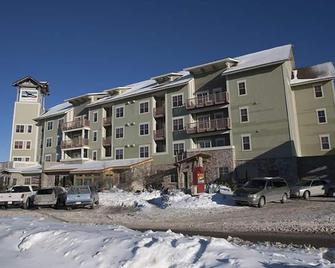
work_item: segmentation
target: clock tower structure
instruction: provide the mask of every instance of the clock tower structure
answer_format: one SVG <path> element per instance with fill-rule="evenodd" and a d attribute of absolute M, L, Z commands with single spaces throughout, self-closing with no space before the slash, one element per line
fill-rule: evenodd
<path fill-rule="evenodd" d="M 40 135 L 39 130 L 34 119 L 40 116 L 44 111 L 44 102 L 45 96 L 49 95 L 49 89 L 48 82 L 39 81 L 29 76 L 27 76 L 13 83 L 13 85 L 17 91 L 16 101 L 15 101 L 13 117 L 11 142 L 10 153 L 10 157 L 9 161 L 19 164 L 18 162 L 25 162 L 21 165 L 32 165 L 37 164 L 39 160 L 38 153 L 40 141 L 39 140 Z"/>

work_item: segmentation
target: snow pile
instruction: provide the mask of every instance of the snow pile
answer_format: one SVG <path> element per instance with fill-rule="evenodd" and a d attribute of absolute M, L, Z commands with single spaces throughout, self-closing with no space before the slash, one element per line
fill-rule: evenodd
<path fill-rule="evenodd" d="M 231 243 L 224 239 L 199 237 L 199 236 L 189 237 L 170 232 L 154 232 L 150 231 L 143 233 L 118 226 L 89 225 L 69 224 L 47 221 L 43 219 L 37 220 L 30 218 L 0 218 L 0 247 L 1 267 L 61 267 L 65 268 L 80 267 L 130 267 L 134 268 L 151 267 L 180 267 L 184 268 L 191 267 L 296 267 L 322 267 L 329 266 L 330 262 L 322 257 L 327 250 L 307 249 L 301 249 L 290 247 L 282 247 L 255 245 L 251 247 L 247 245 L 242 246 Z"/>
<path fill-rule="evenodd" d="M 134 193 L 117 189 L 112 192 L 99 193 L 100 204 L 104 206 L 121 207 L 147 208 L 154 205 L 163 208 L 186 208 L 191 209 L 204 208 L 229 207 L 236 206 L 232 198 L 232 193 L 229 188 L 220 188 L 220 193 L 215 193 L 211 194 L 203 193 L 198 196 L 191 196 L 180 191 L 172 192 L 168 195 L 163 195 L 158 191 Z"/>
<path fill-rule="evenodd" d="M 147 201 L 160 196 L 160 192 L 158 191 L 148 192 L 144 192 L 136 193 L 124 191 L 119 189 L 115 189 L 114 191 L 110 192 L 105 192 L 99 193 L 99 200 L 100 204 L 104 206 L 119 207 L 131 207 L 140 208 L 149 207 L 151 206 Z"/>

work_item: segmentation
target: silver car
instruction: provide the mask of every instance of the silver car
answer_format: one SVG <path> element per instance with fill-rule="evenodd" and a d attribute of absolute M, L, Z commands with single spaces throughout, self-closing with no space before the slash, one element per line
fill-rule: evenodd
<path fill-rule="evenodd" d="M 88 186 L 89 185 L 85 185 L 81 186 L 74 186 L 70 187 L 67 194 L 66 202 L 66 206 L 69 210 L 73 207 L 84 207 L 89 206 L 87 207 L 94 208 L 96 204 L 97 206 L 99 203 L 99 197 L 94 187 Z"/>
<path fill-rule="evenodd" d="M 287 200 L 290 196 L 290 190 L 287 183 L 283 178 L 275 177 L 264 177 L 258 178 L 251 179 L 240 188 L 235 191 L 233 195 L 233 198 L 236 204 L 245 204 L 254 206 L 263 207 L 266 203 L 271 202 L 280 201 L 283 203 L 287 202 Z"/>
<path fill-rule="evenodd" d="M 291 196 L 296 197 L 302 197 L 307 200 L 312 196 L 319 196 L 326 195 L 327 193 L 327 187 L 326 189 L 327 182 L 316 178 L 314 179 L 306 179 L 302 180 L 295 186 L 291 188 Z"/>
<path fill-rule="evenodd" d="M 59 208 L 60 207 L 64 207 L 65 205 L 66 196 L 66 192 L 65 188 L 57 186 L 53 187 L 51 187 L 43 188 L 39 189 L 34 197 L 34 199 L 33 203 L 35 207 L 47 206 Z"/>

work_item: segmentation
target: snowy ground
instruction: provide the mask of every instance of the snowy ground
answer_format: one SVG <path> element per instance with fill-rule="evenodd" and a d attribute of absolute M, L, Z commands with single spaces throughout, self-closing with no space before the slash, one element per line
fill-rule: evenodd
<path fill-rule="evenodd" d="M 0 249 L 1 267 L 83 267 L 160 267 L 245 267 L 249 268 L 258 267 L 335 267 L 329 260 L 334 254 L 326 249 L 298 248 L 291 246 L 260 244 L 247 244 L 240 241 L 228 241 L 224 239 L 200 237 L 199 236 L 189 237 L 170 232 L 154 232 L 150 231 L 143 233 L 135 231 L 116 225 L 95 225 L 62 223 L 41 218 L 39 219 L 27 217 L 0 217 Z"/>
<path fill-rule="evenodd" d="M 223 188 L 220 193 L 215 193 L 209 194 L 203 193 L 196 197 L 176 191 L 167 196 L 167 195 L 161 196 L 160 191 L 133 193 L 116 189 L 112 192 L 99 193 L 100 203 L 102 206 L 121 207 L 132 207 L 141 209 L 144 208 L 149 208 L 155 206 L 160 208 L 175 209 L 188 209 L 211 208 L 238 208 L 232 199 L 232 192 L 227 188 Z"/>

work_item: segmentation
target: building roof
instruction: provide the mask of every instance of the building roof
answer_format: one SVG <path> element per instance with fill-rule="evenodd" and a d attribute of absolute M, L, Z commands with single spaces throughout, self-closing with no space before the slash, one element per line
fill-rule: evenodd
<path fill-rule="evenodd" d="M 222 74 L 225 75 L 261 67 L 283 62 L 290 59 L 292 47 L 291 43 L 290 45 L 285 45 L 249 54 L 233 58 L 238 61 L 237 65 L 236 65 L 225 70 Z"/>
<path fill-rule="evenodd" d="M 73 105 L 72 104 L 68 102 L 63 102 L 65 103 L 62 103 L 52 107 L 40 116 L 39 117 L 34 119 L 36 121 L 48 118 L 55 116 L 62 115 L 64 114 L 71 109 L 72 109 Z"/>
<path fill-rule="evenodd" d="M 139 164 L 141 164 L 145 162 L 152 161 L 152 159 L 150 158 L 132 158 L 134 159 L 113 160 L 95 161 L 91 160 L 83 163 L 73 164 L 67 164 L 65 163 L 46 168 L 45 167 L 45 172 L 50 172 L 50 173 L 54 172 L 67 171 L 73 173 L 79 173 L 91 171 L 102 171 L 108 169 L 123 169 L 130 168 Z"/>
<path fill-rule="evenodd" d="M 13 83 L 13 86 L 18 86 L 25 82 L 29 81 L 31 82 L 40 88 L 40 90 L 43 94 L 48 95 L 49 93 L 49 86 L 47 81 L 39 81 L 31 76 L 26 76 L 18 80 Z"/>
<path fill-rule="evenodd" d="M 335 79 L 335 70 L 334 66 L 332 62 L 327 62 L 325 63 L 319 64 L 302 68 L 298 68 L 298 69 L 293 71 L 293 76 L 291 82 L 291 86 L 296 86 L 304 84 L 313 83 L 322 81 Z"/>
<path fill-rule="evenodd" d="M 4 169 L 5 172 L 12 173 L 29 174 L 38 174 L 42 173 L 42 169 L 41 165 L 36 165 L 34 166 L 22 167 L 10 168 Z"/>

